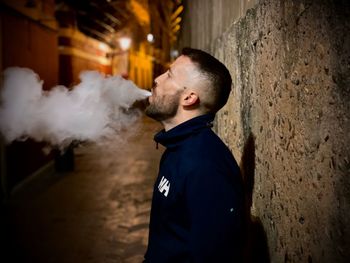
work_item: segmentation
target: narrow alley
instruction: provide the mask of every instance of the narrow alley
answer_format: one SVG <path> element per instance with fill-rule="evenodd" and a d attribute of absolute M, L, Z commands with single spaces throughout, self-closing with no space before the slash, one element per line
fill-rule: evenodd
<path fill-rule="evenodd" d="M 165 202 L 158 202 L 155 195 L 151 229 L 167 229 L 170 239 L 151 230 L 151 244 L 158 243 L 150 254 L 150 263 L 189 262 L 195 252 L 204 259 L 195 262 L 223 263 L 227 260 L 218 260 L 224 250 L 233 255 L 229 240 L 240 241 L 238 246 L 232 246 L 244 255 L 243 263 L 350 263 L 350 0 L 36 0 L 0 0 L 0 263 L 141 263 L 147 248 L 152 192 L 164 148 L 157 149 L 153 137 L 164 126 L 144 116 L 110 141 L 95 143 L 114 129 L 119 129 L 129 123 L 132 110 L 147 108 L 146 97 L 151 96 L 148 115 L 162 121 L 167 130 L 204 113 L 216 113 L 213 130 L 228 148 L 224 153 L 215 150 L 207 139 L 200 142 L 200 155 L 195 155 L 197 147 L 180 157 L 168 161 L 160 189 L 166 198 L 170 187 L 170 173 L 176 181 L 183 180 L 189 195 L 181 195 L 179 209 L 169 202 L 175 221 L 170 220 L 164 213 Z M 239 211 L 223 198 L 228 180 L 221 186 L 214 176 L 227 169 L 206 170 L 213 180 L 196 179 L 204 174 L 192 164 L 200 163 L 202 167 L 219 167 L 220 162 L 230 160 L 230 151 L 239 165 L 242 183 L 232 185 L 242 190 L 229 191 L 234 197 L 242 195 Z M 219 211 L 230 211 L 229 216 L 242 216 L 240 228 L 235 222 L 235 229 L 244 236 L 240 239 L 229 230 L 235 220 L 229 221 L 226 215 L 219 217 Z M 58 158 L 56 146 L 71 146 L 80 141 L 87 141 Z M 172 222 L 181 223 L 183 227 L 169 227 Z M 197 195 L 196 190 L 216 200 Z M 202 153 L 215 156 L 199 159 Z M 189 70 L 176 70 L 176 64 Z M 213 240 L 210 233 L 220 233 Z M 187 219 L 198 214 L 198 220 Z M 229 222 L 230 226 L 221 223 L 221 219 Z M 166 250 L 164 239 L 169 241 Z M 188 187 L 193 177 L 193 187 Z M 198 239 L 188 237 L 197 234 Z"/>
<path fill-rule="evenodd" d="M 75 149 L 75 171 L 62 174 L 57 173 L 50 177 L 38 178 L 16 193 L 6 205 L 7 222 L 4 226 L 11 241 L 7 250 L 7 262 L 27 262 L 44 263 L 113 262 L 133 263 L 141 262 L 147 246 L 148 228 L 151 198 L 154 180 L 157 172 L 157 168 L 162 149 L 156 150 L 153 138 L 154 133 L 161 127 L 152 120 L 145 118 L 131 129 L 133 134 L 122 141 L 118 140 L 102 145 L 93 144 Z"/>

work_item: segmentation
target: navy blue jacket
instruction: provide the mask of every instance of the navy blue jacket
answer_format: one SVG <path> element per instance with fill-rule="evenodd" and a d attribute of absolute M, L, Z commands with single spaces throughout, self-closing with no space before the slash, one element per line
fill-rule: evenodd
<path fill-rule="evenodd" d="M 243 218 L 243 188 L 238 165 L 227 147 L 211 129 L 215 115 L 208 114 L 197 117 L 185 122 L 166 132 L 164 130 L 155 135 L 155 141 L 160 143 L 166 147 L 160 163 L 159 174 L 154 187 L 150 223 L 148 248 L 145 257 L 145 263 L 201 263 L 208 262 L 212 263 L 241 262 Z"/>

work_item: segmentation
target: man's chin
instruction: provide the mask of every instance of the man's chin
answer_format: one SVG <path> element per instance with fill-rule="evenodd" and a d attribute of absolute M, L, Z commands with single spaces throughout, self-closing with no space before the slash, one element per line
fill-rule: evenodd
<path fill-rule="evenodd" d="M 147 106 L 146 106 L 144 111 L 146 115 L 150 117 L 152 109 L 150 108 L 152 107 L 148 99 L 147 102 Z"/>
<path fill-rule="evenodd" d="M 149 104 L 146 108 L 144 112 L 145 112 L 146 116 L 147 116 L 157 121 L 163 121 L 164 119 L 164 118 L 163 114 L 158 111 L 154 108 L 152 104 Z"/>

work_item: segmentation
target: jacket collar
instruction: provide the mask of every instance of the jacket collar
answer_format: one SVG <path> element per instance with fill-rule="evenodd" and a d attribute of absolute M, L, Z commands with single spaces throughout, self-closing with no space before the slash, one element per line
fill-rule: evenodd
<path fill-rule="evenodd" d="M 216 115 L 211 113 L 196 117 L 184 122 L 173 128 L 168 131 L 162 130 L 155 135 L 154 139 L 156 142 L 161 144 L 167 148 L 171 148 L 176 146 L 180 144 L 180 143 L 191 135 L 205 128 L 209 128 L 213 126 L 212 123 Z"/>

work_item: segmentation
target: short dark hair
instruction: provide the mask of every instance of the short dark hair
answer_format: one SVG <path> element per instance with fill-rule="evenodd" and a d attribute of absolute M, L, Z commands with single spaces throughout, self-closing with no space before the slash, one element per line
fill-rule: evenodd
<path fill-rule="evenodd" d="M 197 66 L 200 72 L 204 74 L 211 84 L 213 90 L 210 95 L 213 96 L 213 104 L 208 106 L 210 112 L 216 112 L 222 108 L 226 103 L 230 94 L 232 82 L 232 79 L 228 69 L 227 70 L 226 66 L 217 59 L 211 55 L 201 50 L 185 47 L 182 51 L 182 55 L 190 58 L 193 63 Z"/>

